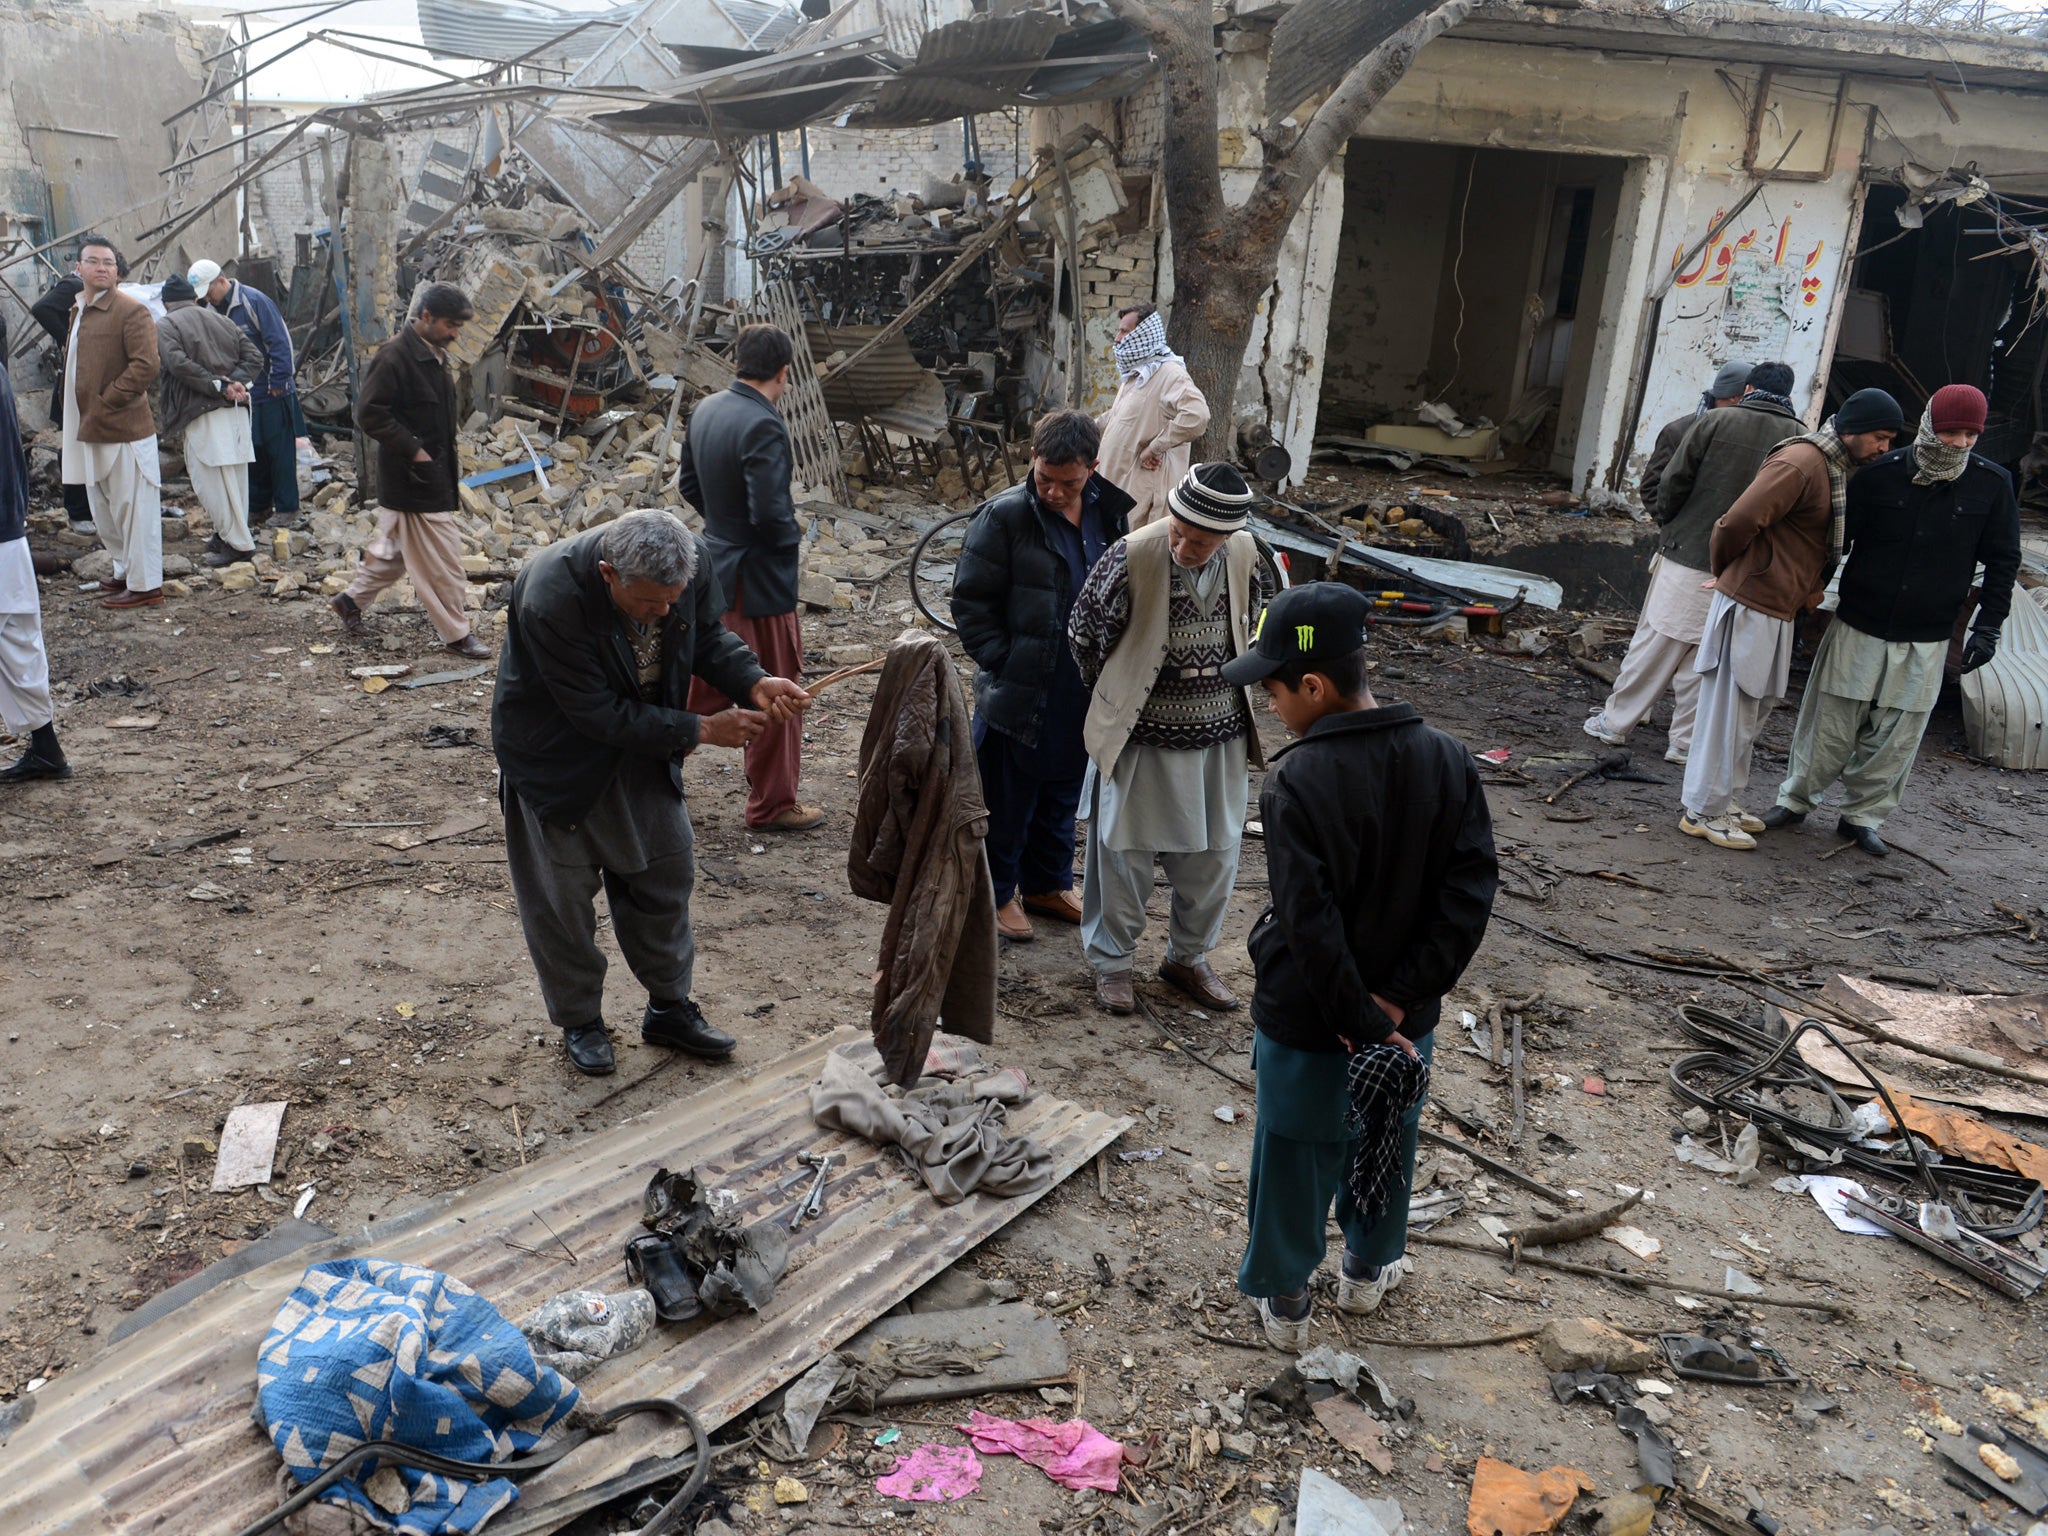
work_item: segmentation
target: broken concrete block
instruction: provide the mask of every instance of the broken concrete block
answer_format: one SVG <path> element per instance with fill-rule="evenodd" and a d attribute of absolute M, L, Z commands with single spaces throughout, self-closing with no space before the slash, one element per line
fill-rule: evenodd
<path fill-rule="evenodd" d="M 835 585 L 830 577 L 821 573 L 807 571 L 800 574 L 798 594 L 800 600 L 807 608 L 822 611 L 835 607 Z"/>
<path fill-rule="evenodd" d="M 1652 1344 L 1631 1337 L 1595 1320 L 1581 1318 L 1555 1321 L 1546 1325 L 1536 1342 L 1538 1354 L 1546 1368 L 1554 1373 L 1589 1369 L 1620 1374 L 1653 1370 L 1662 1362 Z"/>
<path fill-rule="evenodd" d="M 193 562 L 187 557 L 180 555 L 164 555 L 162 559 L 162 568 L 164 576 L 180 578 L 189 577 L 193 570 Z"/>
<path fill-rule="evenodd" d="M 95 549 L 73 561 L 72 572 L 79 580 L 105 582 L 111 580 L 114 572 L 114 561 L 112 555 L 104 549 Z"/>
<path fill-rule="evenodd" d="M 223 569 L 220 578 L 221 589 L 225 592 L 244 592 L 254 588 L 257 579 L 254 567 L 248 562 L 238 562 Z"/>

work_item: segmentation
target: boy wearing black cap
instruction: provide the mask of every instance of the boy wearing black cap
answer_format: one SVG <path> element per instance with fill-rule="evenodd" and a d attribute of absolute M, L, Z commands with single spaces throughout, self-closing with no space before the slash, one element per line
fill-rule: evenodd
<path fill-rule="evenodd" d="M 1260 798 L 1272 898 L 1247 941 L 1257 975 L 1251 1011 L 1259 1098 L 1247 1199 L 1249 1235 L 1238 1275 L 1239 1290 L 1256 1299 L 1268 1341 L 1293 1353 L 1307 1346 L 1310 1283 L 1325 1254 L 1324 1232 L 1333 1201 L 1345 1241 L 1336 1305 L 1354 1316 L 1372 1313 L 1404 1275 L 1408 1195 L 1440 1001 L 1480 947 L 1497 887 L 1497 864 L 1488 808 L 1468 749 L 1426 724 L 1412 704 L 1379 705 L 1366 682 L 1364 628 L 1371 606 L 1358 592 L 1332 582 L 1284 591 L 1267 607 L 1252 647 L 1222 670 L 1232 685 L 1262 684 L 1275 712 L 1297 740 L 1277 753 Z"/>

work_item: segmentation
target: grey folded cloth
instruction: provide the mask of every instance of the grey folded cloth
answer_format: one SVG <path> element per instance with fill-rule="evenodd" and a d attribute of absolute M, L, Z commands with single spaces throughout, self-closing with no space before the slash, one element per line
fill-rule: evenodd
<path fill-rule="evenodd" d="M 926 1079 L 909 1092 L 882 1085 L 883 1060 L 873 1045 L 862 1042 L 839 1047 L 828 1055 L 821 1076 L 811 1089 L 811 1112 L 817 1124 L 901 1149 L 941 1204 L 953 1204 L 978 1191 L 1001 1197 L 1040 1194 L 1052 1184 L 1052 1154 L 1035 1140 L 1010 1133 L 1005 1126 L 1005 1103 L 1022 1102 L 1030 1092 L 1021 1072 L 1011 1069 L 978 1076 L 979 1054 L 964 1045 L 953 1058 L 961 1075 L 952 1080 Z"/>
<path fill-rule="evenodd" d="M 571 1290 L 547 1299 L 522 1329 L 539 1363 L 550 1366 L 571 1380 L 580 1380 L 605 1359 L 637 1349 L 648 1337 L 656 1320 L 654 1298 L 645 1290 L 631 1289 L 610 1295 L 592 1290 Z"/>

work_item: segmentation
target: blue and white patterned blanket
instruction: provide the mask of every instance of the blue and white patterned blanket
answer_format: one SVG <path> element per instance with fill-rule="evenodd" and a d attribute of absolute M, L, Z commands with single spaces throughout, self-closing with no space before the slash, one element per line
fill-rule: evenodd
<path fill-rule="evenodd" d="M 377 1259 L 349 1259 L 311 1266 L 275 1319 L 257 1357 L 259 1412 L 282 1459 L 300 1484 L 308 1483 L 361 1442 L 386 1439 L 465 1461 L 494 1462 L 524 1454 L 576 1407 L 579 1390 L 551 1369 L 537 1365 L 525 1337 L 489 1303 L 461 1282 L 434 1271 Z M 323 1494 L 325 1501 L 350 1505 L 381 1525 L 410 1536 L 474 1532 L 517 1498 L 517 1486 L 504 1477 L 478 1482 L 378 1462 L 366 1479 L 361 1469 Z"/>

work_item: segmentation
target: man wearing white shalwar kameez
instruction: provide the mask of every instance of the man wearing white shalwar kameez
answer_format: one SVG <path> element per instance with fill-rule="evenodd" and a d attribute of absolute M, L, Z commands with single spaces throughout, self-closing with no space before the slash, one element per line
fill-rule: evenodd
<path fill-rule="evenodd" d="M 161 434 L 173 438 L 181 432 L 188 478 L 214 529 L 202 560 L 217 569 L 251 556 L 255 547 L 249 524 L 250 465 L 255 458 L 250 385 L 266 365 L 263 351 L 234 321 L 196 301 L 196 289 L 176 273 L 163 284 L 164 317 L 157 322 L 162 378 L 158 417 Z"/>
<path fill-rule="evenodd" d="M 1210 967 L 1206 955 L 1218 940 L 1235 880 L 1248 797 L 1247 765 L 1260 750 L 1245 691 L 1222 681 L 1221 666 L 1244 651 L 1261 593 L 1254 543 L 1244 526 L 1253 496 L 1238 471 L 1226 464 L 1198 464 L 1169 495 L 1170 516 L 1117 540 L 1096 564 L 1075 599 L 1068 634 L 1082 678 L 1093 690 L 1083 733 L 1091 764 L 1081 809 L 1090 824 L 1083 874 L 1081 929 L 1101 1005 L 1113 1013 L 1133 1012 L 1135 947 L 1144 930 L 1155 860 L 1166 870 L 1171 891 L 1168 942 L 1160 977 L 1210 1009 L 1235 1009 L 1239 1002 Z"/>
<path fill-rule="evenodd" d="M 1167 343 L 1164 321 L 1154 305 L 1145 304 L 1121 311 L 1114 350 L 1120 379 L 1116 399 L 1098 423 L 1101 434 L 1097 473 L 1133 498 L 1135 505 L 1126 522 L 1132 532 L 1167 515 L 1170 492 L 1183 480 L 1191 461 L 1192 446 L 1207 431 L 1211 410 L 1182 360 Z"/>
<path fill-rule="evenodd" d="M 0 785 L 70 777 L 72 771 L 57 741 L 46 654 L 41 631 L 39 593 L 25 532 L 28 497 L 28 474 L 12 391 L 4 366 L 0 368 L 0 725 L 29 744 L 20 758 L 0 770 Z"/>

